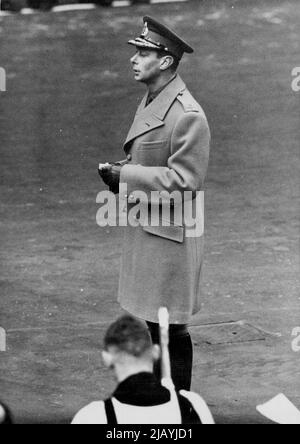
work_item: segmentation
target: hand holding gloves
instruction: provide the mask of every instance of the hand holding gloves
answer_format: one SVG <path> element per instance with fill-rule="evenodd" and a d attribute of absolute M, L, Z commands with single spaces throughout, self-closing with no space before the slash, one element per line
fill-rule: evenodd
<path fill-rule="evenodd" d="M 114 194 L 118 194 L 119 192 L 119 188 L 121 171 L 122 167 L 123 166 L 118 163 L 114 164 L 108 164 L 100 165 L 98 171 L 100 176 L 105 184 L 109 187 L 110 191 L 114 193 Z"/>

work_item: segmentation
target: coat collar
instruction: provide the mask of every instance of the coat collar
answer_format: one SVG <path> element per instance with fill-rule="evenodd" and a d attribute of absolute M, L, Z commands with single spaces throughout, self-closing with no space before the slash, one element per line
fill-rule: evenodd
<path fill-rule="evenodd" d="M 164 125 L 164 119 L 170 108 L 178 95 L 186 89 L 186 85 L 185 84 L 179 75 L 177 75 L 172 82 L 168 84 L 164 90 L 155 98 L 151 104 L 145 107 L 148 95 L 148 93 L 146 94 L 138 108 L 136 116 L 132 126 L 127 137 L 124 147 L 130 142 L 139 136 L 159 127 Z"/>
<path fill-rule="evenodd" d="M 130 405 L 141 406 L 148 407 L 168 403 L 171 399 L 170 392 L 157 381 L 153 374 L 149 373 L 139 373 L 128 378 L 119 385 L 113 395 L 119 402 Z"/>

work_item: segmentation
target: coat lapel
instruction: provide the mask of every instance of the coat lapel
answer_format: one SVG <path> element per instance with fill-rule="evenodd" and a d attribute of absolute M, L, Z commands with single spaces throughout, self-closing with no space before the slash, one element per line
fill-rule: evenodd
<path fill-rule="evenodd" d="M 127 137 L 127 138 L 124 146 L 126 150 L 126 145 L 139 136 L 148 132 L 156 128 L 160 127 L 164 125 L 164 122 L 153 114 L 149 113 L 146 113 L 148 114 L 144 116 L 138 115 L 134 121 L 132 126 Z"/>
<path fill-rule="evenodd" d="M 166 115 L 179 93 L 185 90 L 186 86 L 178 74 L 175 79 L 167 86 L 151 104 L 145 107 L 147 99 L 147 93 L 144 97 L 137 111 L 135 119 L 127 137 L 124 147 L 126 152 L 126 145 L 136 138 L 154 129 L 164 125 L 164 120 Z"/>

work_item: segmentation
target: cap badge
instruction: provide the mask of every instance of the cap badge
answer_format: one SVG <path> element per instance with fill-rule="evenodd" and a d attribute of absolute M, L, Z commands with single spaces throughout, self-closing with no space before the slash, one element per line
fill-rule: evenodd
<path fill-rule="evenodd" d="M 141 37 L 147 37 L 147 36 L 149 33 L 148 23 L 146 21 L 142 32 Z"/>

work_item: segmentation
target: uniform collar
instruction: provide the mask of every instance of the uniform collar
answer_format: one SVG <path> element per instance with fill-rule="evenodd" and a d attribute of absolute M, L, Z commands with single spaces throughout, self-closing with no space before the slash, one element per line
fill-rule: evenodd
<path fill-rule="evenodd" d="M 128 135 L 124 145 L 125 153 L 128 149 L 128 144 L 136 138 L 156 128 L 158 128 L 164 125 L 164 120 L 167 114 L 177 97 L 186 90 L 186 85 L 178 74 L 163 90 L 155 100 L 146 107 L 148 92 L 144 97 L 137 111 L 136 116 Z"/>
<path fill-rule="evenodd" d="M 164 404 L 170 402 L 170 392 L 160 384 L 152 373 L 139 373 L 128 378 L 119 385 L 113 395 L 119 402 L 130 405 L 149 407 Z"/>
<path fill-rule="evenodd" d="M 156 91 L 151 93 L 149 91 L 148 93 L 146 105 L 147 106 L 155 100 L 168 85 L 175 79 L 177 75 L 173 75 L 171 79 L 164 85 Z"/>
<path fill-rule="evenodd" d="M 141 115 L 153 114 L 161 120 L 163 121 L 165 117 L 171 106 L 179 94 L 185 90 L 186 86 L 181 77 L 177 74 L 159 93 L 158 97 L 154 98 L 156 99 L 146 107 L 148 96 L 147 92 L 138 110 L 137 117 Z"/>

